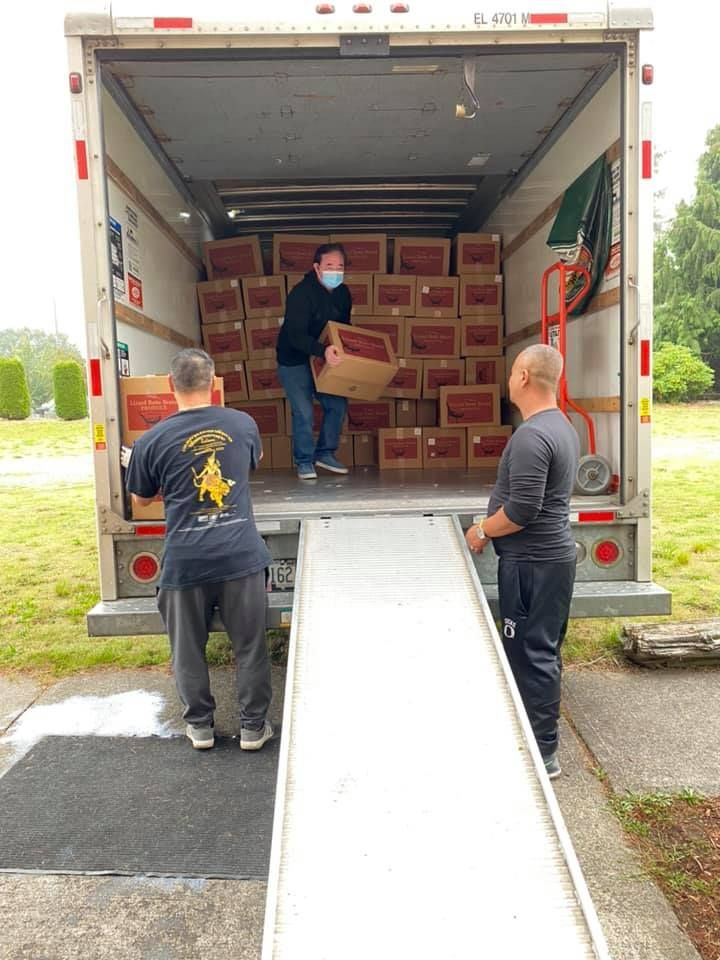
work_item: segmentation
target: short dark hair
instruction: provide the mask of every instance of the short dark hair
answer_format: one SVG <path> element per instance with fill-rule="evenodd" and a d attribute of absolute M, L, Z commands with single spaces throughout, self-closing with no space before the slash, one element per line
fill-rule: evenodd
<path fill-rule="evenodd" d="M 214 372 L 214 360 L 204 351 L 195 347 L 181 350 L 173 359 L 170 366 L 170 372 L 177 393 L 190 393 L 210 387 L 213 382 Z"/>
<path fill-rule="evenodd" d="M 336 252 L 341 254 L 345 263 L 348 260 L 344 246 L 340 243 L 326 243 L 317 248 L 314 255 L 313 262 L 319 265 L 323 256 L 331 253 Z"/>

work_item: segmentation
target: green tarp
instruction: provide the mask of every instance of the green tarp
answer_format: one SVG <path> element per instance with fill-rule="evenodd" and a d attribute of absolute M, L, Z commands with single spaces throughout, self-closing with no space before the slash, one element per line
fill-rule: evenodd
<path fill-rule="evenodd" d="M 612 187 L 610 167 L 603 155 L 588 168 L 565 192 L 562 203 L 549 235 L 547 243 L 563 263 L 583 265 L 590 273 L 592 282 L 589 289 L 570 313 L 577 315 L 583 313 L 601 281 L 608 260 L 611 242 L 612 218 Z M 580 274 L 569 273 L 565 295 L 566 303 L 570 303 L 582 288 L 584 277 Z"/>

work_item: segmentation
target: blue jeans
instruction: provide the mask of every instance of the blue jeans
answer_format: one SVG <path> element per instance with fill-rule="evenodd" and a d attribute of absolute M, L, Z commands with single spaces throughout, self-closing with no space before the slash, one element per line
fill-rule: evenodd
<path fill-rule="evenodd" d="M 293 456 L 296 464 L 313 463 L 328 455 L 335 455 L 338 447 L 343 423 L 347 408 L 347 400 L 341 397 L 317 392 L 309 363 L 296 366 L 278 366 L 278 376 L 288 398 L 292 411 Z M 321 431 L 316 444 L 313 434 L 313 398 L 317 398 L 323 409 L 323 419 Z"/>

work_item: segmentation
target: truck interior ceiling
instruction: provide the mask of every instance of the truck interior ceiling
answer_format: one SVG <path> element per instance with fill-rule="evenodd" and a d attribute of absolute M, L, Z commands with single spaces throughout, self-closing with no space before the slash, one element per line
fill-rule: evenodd
<path fill-rule="evenodd" d="M 570 50 L 538 46 L 531 48 L 488 48 L 399 50 L 370 58 L 316 51 L 192 52 L 102 52 L 104 84 L 167 171 L 183 184 L 208 223 L 211 236 L 203 236 L 198 222 L 175 223 L 178 231 L 190 244 L 242 234 L 259 234 L 266 254 L 275 233 L 385 232 L 390 235 L 453 236 L 456 232 L 480 230 L 503 197 L 518 185 L 618 68 L 619 53 L 583 45 Z M 466 117 L 455 116 L 460 104 Z"/>

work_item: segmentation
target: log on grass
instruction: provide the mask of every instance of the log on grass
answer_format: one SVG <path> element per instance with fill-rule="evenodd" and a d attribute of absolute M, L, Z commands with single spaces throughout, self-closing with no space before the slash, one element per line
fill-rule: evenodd
<path fill-rule="evenodd" d="M 682 622 L 666 622 L 654 624 L 632 624 L 623 627 L 622 636 L 623 649 L 626 656 L 634 662 L 647 665 L 660 664 L 705 664 L 720 663 L 720 619 L 701 620 Z"/>

